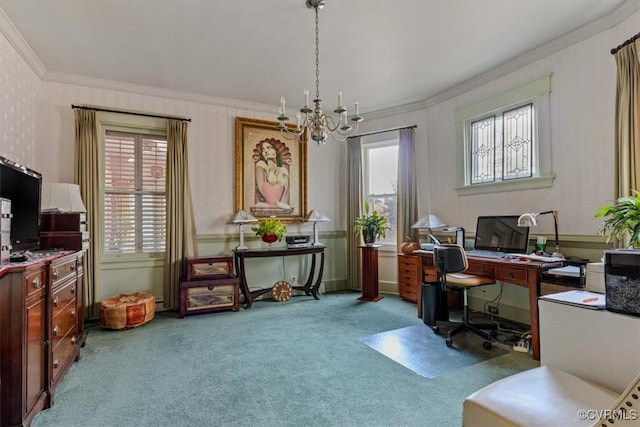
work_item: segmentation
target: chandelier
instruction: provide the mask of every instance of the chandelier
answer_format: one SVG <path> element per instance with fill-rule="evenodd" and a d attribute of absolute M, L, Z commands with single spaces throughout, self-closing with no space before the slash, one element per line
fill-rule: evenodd
<path fill-rule="evenodd" d="M 324 7 L 324 0 L 306 0 L 307 7 L 315 9 L 315 77 L 316 95 L 313 101 L 314 107 L 309 107 L 309 91 L 304 89 L 305 104 L 296 115 L 297 123 L 295 130 L 288 128 L 284 123 L 290 119 L 286 114 L 285 98 L 281 96 L 278 119 L 278 127 L 285 138 L 296 139 L 301 142 L 311 140 L 316 141 L 318 145 L 325 142 L 330 134 L 335 141 L 345 141 L 348 136 L 356 132 L 359 124 L 363 119 L 359 114 L 357 100 L 354 105 L 354 115 L 350 117 L 350 121 L 355 123 L 355 128 L 349 125 L 348 113 L 342 102 L 342 92 L 338 92 L 338 104 L 333 112 L 336 116 L 323 113 L 319 90 L 319 25 L 318 10 Z"/>

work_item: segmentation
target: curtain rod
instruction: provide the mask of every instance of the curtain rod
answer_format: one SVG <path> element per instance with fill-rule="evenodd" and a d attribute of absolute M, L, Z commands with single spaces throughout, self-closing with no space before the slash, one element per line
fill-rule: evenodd
<path fill-rule="evenodd" d="M 184 121 L 191 122 L 190 118 L 177 117 L 165 115 L 161 115 L 142 113 L 133 112 L 120 110 L 109 109 L 97 107 L 84 106 L 80 105 L 72 105 L 70 106 L 74 109 L 90 110 L 116 113 L 133 115 L 149 117 L 168 119 L 172 119 Z"/>
<path fill-rule="evenodd" d="M 615 54 L 616 53 L 621 49 L 627 45 L 632 43 L 636 40 L 640 38 L 640 33 L 639 33 L 634 36 L 630 38 L 615 48 L 611 49 L 611 54 Z"/>
<path fill-rule="evenodd" d="M 417 125 L 412 125 L 393 128 L 385 129 L 382 130 L 369 132 L 348 137 L 347 139 L 357 138 L 361 137 L 366 136 L 382 133 L 399 130 L 417 128 Z"/>

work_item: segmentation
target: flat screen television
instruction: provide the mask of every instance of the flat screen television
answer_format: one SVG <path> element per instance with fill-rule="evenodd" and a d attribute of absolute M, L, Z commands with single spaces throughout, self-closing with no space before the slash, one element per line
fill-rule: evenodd
<path fill-rule="evenodd" d="M 529 227 L 518 227 L 518 221 L 519 215 L 513 216 L 478 216 L 477 221 L 474 249 L 481 250 L 487 250 L 508 253 L 527 253 L 529 237 Z"/>
<path fill-rule="evenodd" d="M 11 209 L 12 215 L 10 237 L 12 248 L 11 252 L 16 252 L 39 249 L 39 232 L 41 197 L 42 178 L 41 174 L 6 158 L 0 156 L 0 197 L 11 200 Z"/>

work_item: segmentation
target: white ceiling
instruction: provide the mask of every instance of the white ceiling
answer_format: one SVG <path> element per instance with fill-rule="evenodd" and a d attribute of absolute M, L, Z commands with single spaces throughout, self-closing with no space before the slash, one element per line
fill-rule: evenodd
<path fill-rule="evenodd" d="M 287 96 L 287 106 L 301 106 L 305 87 L 314 95 L 314 13 L 305 6 L 305 0 L 0 0 L 0 6 L 34 53 L 45 80 L 95 84 L 120 82 L 204 96 L 272 105 L 275 114 L 281 95 Z M 342 90 L 347 107 L 357 99 L 362 111 L 372 111 L 427 99 L 537 48 L 566 44 L 588 36 L 598 27 L 616 25 L 604 20 L 639 8 L 639 0 L 327 0 L 326 7 L 320 11 L 320 93 L 326 109 L 333 108 L 337 101 L 336 91 Z"/>

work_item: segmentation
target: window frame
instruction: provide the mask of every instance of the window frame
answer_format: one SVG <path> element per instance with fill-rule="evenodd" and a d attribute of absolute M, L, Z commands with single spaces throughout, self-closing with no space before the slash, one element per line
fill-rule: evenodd
<path fill-rule="evenodd" d="M 99 211 L 100 218 L 99 225 L 100 229 L 98 235 L 100 239 L 98 245 L 100 252 L 100 259 L 104 261 L 120 261 L 124 259 L 133 261 L 137 260 L 160 259 L 164 259 L 165 252 L 157 252 L 113 253 L 105 253 L 104 245 L 105 237 L 104 235 L 105 231 L 104 219 L 105 211 L 105 162 L 106 158 L 105 147 L 105 134 L 107 130 L 119 132 L 143 134 L 153 136 L 162 136 L 166 138 L 167 134 L 166 129 L 167 123 L 166 119 L 161 118 L 106 112 L 96 112 L 97 130 L 97 135 L 99 143 L 99 192 L 100 196 Z"/>
<path fill-rule="evenodd" d="M 459 195 L 481 194 L 552 187 L 555 176 L 552 169 L 551 153 L 550 110 L 551 74 L 480 101 L 455 110 L 455 123 L 457 166 L 457 185 L 456 190 Z M 532 136 L 537 143 L 532 151 L 537 167 L 532 176 L 502 181 L 498 180 L 493 182 L 471 184 L 470 174 L 471 162 L 471 149 L 470 124 L 475 121 L 494 114 L 510 110 L 528 104 L 533 104 L 533 129 Z"/>
<path fill-rule="evenodd" d="M 397 132 L 395 134 L 385 133 L 364 137 L 361 145 L 362 157 L 363 181 L 362 197 L 363 201 L 367 201 L 371 195 L 369 187 L 369 172 L 370 166 L 368 160 L 367 151 L 375 149 L 390 147 L 395 146 L 399 152 L 399 136 Z M 382 245 L 381 249 L 385 250 L 395 250 L 397 247 L 397 237 L 391 241 L 381 241 L 375 243 Z M 396 222 L 393 226 L 397 231 L 397 213 L 398 195 L 396 191 L 395 195 L 396 203 Z M 393 193 L 378 194 L 377 196 L 388 196 L 395 194 Z M 396 189 L 398 182 L 397 173 L 396 175 Z"/>

